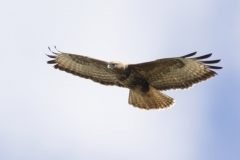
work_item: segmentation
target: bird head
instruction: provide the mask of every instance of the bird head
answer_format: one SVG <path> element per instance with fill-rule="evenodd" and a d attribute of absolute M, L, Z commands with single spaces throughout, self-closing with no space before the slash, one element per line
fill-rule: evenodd
<path fill-rule="evenodd" d="M 127 65 L 121 62 L 114 61 L 110 61 L 112 62 L 109 62 L 107 67 L 109 68 L 107 69 L 118 70 L 125 70 L 125 69 Z"/>

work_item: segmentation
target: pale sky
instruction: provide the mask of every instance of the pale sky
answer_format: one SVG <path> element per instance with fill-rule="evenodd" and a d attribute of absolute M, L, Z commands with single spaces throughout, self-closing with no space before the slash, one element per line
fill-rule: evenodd
<path fill-rule="evenodd" d="M 240 137 L 240 105 L 239 101 L 240 95 L 240 2 L 232 0 L 228 1 L 210 0 L 180 0 L 142 1 L 132 0 L 90 0 L 86 1 L 76 0 L 46 1 L 15 0 L 2 2 L 0 6 L 0 47 L 1 51 L 0 78 L 0 160 L 93 160 L 97 159 L 110 160 L 131 160 L 135 159 L 144 160 L 212 160 L 239 159 Z M 49 46 L 54 50 L 54 44 L 60 51 L 83 55 L 107 61 L 117 60 L 128 63 L 139 63 L 167 57 L 178 57 L 196 51 L 198 56 L 213 53 L 211 59 L 223 59 L 218 65 L 224 68 L 217 71 L 218 75 L 187 90 L 176 90 L 164 92 L 175 99 L 175 104 L 172 108 L 158 111 L 147 111 L 134 108 L 128 104 L 129 89 L 106 86 L 57 70 L 45 62 L 50 59 L 44 54 L 51 54 L 47 47 Z"/>

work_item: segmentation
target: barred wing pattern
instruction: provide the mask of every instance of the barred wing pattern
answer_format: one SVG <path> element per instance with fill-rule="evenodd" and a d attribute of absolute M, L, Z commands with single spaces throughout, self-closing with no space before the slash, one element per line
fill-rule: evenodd
<path fill-rule="evenodd" d="M 96 82 L 106 85 L 115 85 L 121 87 L 123 87 L 123 85 L 113 74 L 107 67 L 107 62 L 95 59 L 89 57 L 72 54 L 66 53 L 61 52 L 56 49 L 59 53 L 54 52 L 49 49 L 50 51 L 56 55 L 57 56 L 51 55 L 46 55 L 49 57 L 55 59 L 53 60 L 48 61 L 49 64 L 55 64 L 54 67 L 55 69 L 59 69 L 78 76 L 88 79 L 90 79 Z"/>
<path fill-rule="evenodd" d="M 129 88 L 130 90 L 128 102 L 132 105 L 139 108 L 148 110 L 153 109 L 168 108 L 174 104 L 174 99 L 160 92 L 161 90 L 178 89 L 183 89 L 188 88 L 199 82 L 209 79 L 217 74 L 213 69 L 221 69 L 222 67 L 207 65 L 210 64 L 214 64 L 220 62 L 220 60 L 201 61 L 204 59 L 209 58 L 212 54 L 203 55 L 199 57 L 191 58 L 196 52 L 180 57 L 163 59 L 137 64 L 126 64 L 119 62 L 107 62 L 83 56 L 61 52 L 56 49 L 59 53 L 52 52 L 49 47 L 50 51 L 57 55 L 49 55 L 47 56 L 54 59 L 47 62 L 50 64 L 55 64 L 54 68 L 62 70 L 84 78 L 90 79 L 96 82 L 106 85 L 114 85 Z"/>
<path fill-rule="evenodd" d="M 196 54 L 196 52 L 189 54 L 181 57 L 173 58 L 160 59 L 155 61 L 138 64 L 128 65 L 133 68 L 148 81 L 149 84 L 159 90 L 180 89 L 185 89 L 190 87 L 194 85 L 195 84 L 208 79 L 218 74 L 210 69 L 221 69 L 222 67 L 206 65 L 207 64 L 212 64 L 217 63 L 221 60 L 201 61 L 197 61 L 203 59 L 208 58 L 213 54 L 208 54 L 203 56 L 192 58 L 187 58 Z"/>

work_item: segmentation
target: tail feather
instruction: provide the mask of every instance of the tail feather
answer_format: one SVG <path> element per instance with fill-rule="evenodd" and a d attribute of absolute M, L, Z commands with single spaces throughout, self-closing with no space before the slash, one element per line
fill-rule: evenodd
<path fill-rule="evenodd" d="M 134 105 L 132 106 L 137 107 L 141 109 L 147 109 L 145 110 L 156 109 L 160 109 L 167 108 L 173 105 L 174 103 L 174 99 L 162 93 L 156 89 L 150 86 L 150 88 L 148 92 L 143 92 L 139 89 L 131 89 L 129 95 L 129 104 Z"/>

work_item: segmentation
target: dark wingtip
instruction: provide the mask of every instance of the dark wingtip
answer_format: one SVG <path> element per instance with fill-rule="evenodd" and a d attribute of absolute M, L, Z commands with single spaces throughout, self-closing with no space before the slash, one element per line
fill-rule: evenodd
<path fill-rule="evenodd" d="M 57 64 L 53 66 L 56 70 L 57 69 L 59 68 L 58 64 Z"/>
<path fill-rule="evenodd" d="M 58 50 L 56 46 L 53 47 L 60 53 L 62 53 L 62 52 Z"/>
<path fill-rule="evenodd" d="M 193 58 L 193 59 L 197 59 L 197 60 L 209 58 L 212 54 L 212 53 L 198 57 Z"/>
<path fill-rule="evenodd" d="M 214 69 L 222 69 L 224 67 L 214 66 L 206 65 L 209 67 L 207 68 Z"/>
<path fill-rule="evenodd" d="M 220 59 L 216 60 L 206 61 L 199 61 L 206 64 L 210 64 L 217 63 L 221 61 Z"/>
<path fill-rule="evenodd" d="M 52 58 L 56 58 L 56 56 L 50 55 L 45 54 L 49 57 Z"/>
<path fill-rule="evenodd" d="M 195 52 L 182 56 L 182 58 L 185 58 L 193 56 L 198 52 Z"/>
<path fill-rule="evenodd" d="M 48 47 L 49 51 L 50 51 L 54 54 L 58 55 L 60 53 L 53 52 L 49 46 Z"/>
<path fill-rule="evenodd" d="M 46 62 L 49 64 L 53 64 L 57 63 L 56 60 L 51 60 Z"/>

